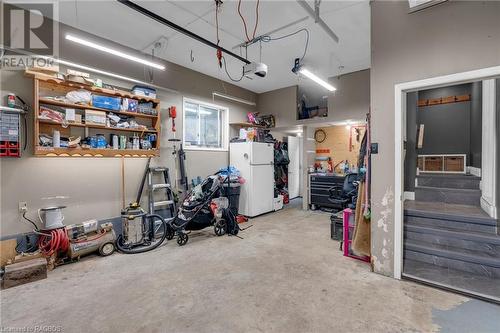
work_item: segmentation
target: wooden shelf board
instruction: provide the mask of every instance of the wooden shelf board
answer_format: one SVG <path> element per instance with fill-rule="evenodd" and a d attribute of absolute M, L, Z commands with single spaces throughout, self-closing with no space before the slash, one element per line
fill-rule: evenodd
<path fill-rule="evenodd" d="M 266 128 L 265 126 L 252 124 L 253 123 L 243 122 L 237 122 L 235 123 L 230 123 L 230 126 L 245 127 L 265 128 Z"/>
<path fill-rule="evenodd" d="M 61 148 L 43 147 L 37 146 L 34 152 L 36 156 L 53 157 L 142 157 L 159 156 L 159 152 L 158 149 L 146 150 L 137 150 L 123 149 L 125 150 L 117 149 L 92 149 L 70 148 Z"/>
<path fill-rule="evenodd" d="M 100 125 L 89 124 L 69 123 L 68 122 L 68 127 L 72 127 L 93 128 L 113 131 L 134 132 L 143 133 L 157 133 L 157 131 L 155 130 L 149 130 L 124 128 L 120 128 L 108 127 Z M 60 126 L 62 127 L 62 124 L 58 122 L 50 120 L 38 118 L 39 123 Z"/>
<path fill-rule="evenodd" d="M 114 90 L 76 83 L 59 79 L 46 74 L 30 71 L 25 71 L 25 75 L 29 76 L 41 81 L 46 82 L 52 83 L 69 87 L 77 89 L 82 89 L 101 94 L 112 96 L 129 98 L 151 102 L 158 104 L 160 103 L 160 100 L 156 98 L 152 98 L 143 96 L 135 95 L 130 92 L 125 91 L 121 90 Z"/>
<path fill-rule="evenodd" d="M 158 115 L 151 115 L 133 112 L 117 111 L 93 107 L 94 106 L 87 105 L 68 103 L 45 98 L 40 98 L 39 100 L 40 104 L 45 104 L 63 107 L 66 108 L 85 109 L 101 111 L 109 113 L 114 113 L 120 115 L 125 115 L 134 117 L 147 118 L 153 119 L 158 118 Z"/>

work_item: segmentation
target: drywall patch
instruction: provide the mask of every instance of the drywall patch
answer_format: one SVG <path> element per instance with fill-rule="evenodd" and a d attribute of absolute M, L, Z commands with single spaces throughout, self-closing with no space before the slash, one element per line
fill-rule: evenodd
<path fill-rule="evenodd" d="M 383 235 L 382 242 L 382 247 L 379 252 L 381 257 L 374 255 L 372 256 L 374 269 L 377 272 L 384 274 L 391 274 L 392 270 L 391 258 L 392 240 L 391 236 L 389 232 L 390 228 L 389 227 L 392 221 L 391 217 L 393 213 L 394 191 L 393 193 L 392 187 L 387 188 L 383 197 L 380 204 L 382 208 L 381 211 L 381 217 L 377 221 L 376 226 L 379 232 L 379 234 Z"/>
<path fill-rule="evenodd" d="M 494 304 L 476 300 L 470 300 L 450 309 L 440 310 L 442 309 L 432 309 L 432 317 L 434 324 L 439 325 L 439 332 L 444 333 L 471 332 L 498 332 L 500 327 L 500 306 Z"/>

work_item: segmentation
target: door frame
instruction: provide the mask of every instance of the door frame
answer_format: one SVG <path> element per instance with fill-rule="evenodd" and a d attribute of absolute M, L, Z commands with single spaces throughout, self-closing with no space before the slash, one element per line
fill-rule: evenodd
<path fill-rule="evenodd" d="M 394 217 L 394 258 L 393 277 L 400 280 L 402 276 L 403 256 L 403 225 L 404 163 L 404 138 L 406 126 L 405 122 L 406 116 L 406 93 L 415 91 L 465 83 L 493 78 L 500 77 L 500 66 L 496 66 L 486 68 L 458 73 L 402 83 L 395 84 L 394 88 L 395 96 L 395 115 L 395 143 L 394 147 L 395 159 L 395 167 L 394 180 L 395 184 L 394 195 L 395 200 Z"/>

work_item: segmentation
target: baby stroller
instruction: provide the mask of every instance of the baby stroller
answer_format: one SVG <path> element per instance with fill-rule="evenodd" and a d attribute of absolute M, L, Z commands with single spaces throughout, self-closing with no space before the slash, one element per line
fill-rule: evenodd
<path fill-rule="evenodd" d="M 240 230 L 235 217 L 229 208 L 229 202 L 227 198 L 223 196 L 223 183 L 224 179 L 218 173 L 207 178 L 200 184 L 195 187 L 182 202 L 174 219 L 169 223 L 170 235 L 169 239 L 177 235 L 177 242 L 179 246 L 185 245 L 188 240 L 188 234 L 186 231 L 200 230 L 212 226 L 214 227 L 214 232 L 217 236 L 221 236 L 227 233 L 234 235 Z"/>

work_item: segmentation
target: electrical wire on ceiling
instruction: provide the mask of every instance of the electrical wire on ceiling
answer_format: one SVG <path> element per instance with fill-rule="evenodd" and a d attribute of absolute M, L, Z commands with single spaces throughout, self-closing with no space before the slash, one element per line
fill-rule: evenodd
<path fill-rule="evenodd" d="M 230 79 L 231 81 L 235 82 L 239 82 L 243 79 L 244 75 L 244 74 L 242 71 L 241 77 L 237 79 L 234 79 L 230 74 L 228 71 L 226 61 L 224 56 L 222 56 L 222 60 L 224 68 L 225 71 L 227 75 Z"/>
<path fill-rule="evenodd" d="M 247 24 L 245 19 L 241 12 L 241 6 L 242 0 L 239 0 L 237 10 L 238 8 L 238 13 L 243 23 L 244 27 L 245 35 L 247 40 L 245 41 L 249 42 L 255 39 L 255 37 L 258 25 L 259 19 L 259 8 L 260 0 L 257 0 L 256 7 L 256 20 L 252 36 L 252 38 L 251 39 L 248 33 L 248 31 Z"/>
<path fill-rule="evenodd" d="M 302 57 L 300 58 L 301 62 L 305 57 L 307 53 L 309 44 L 309 30 L 305 28 L 303 28 L 291 33 L 277 37 L 272 37 L 268 35 L 266 35 L 259 37 L 257 41 L 268 42 L 284 39 L 291 37 L 302 32 L 306 32 L 306 38 L 304 50 Z"/>

